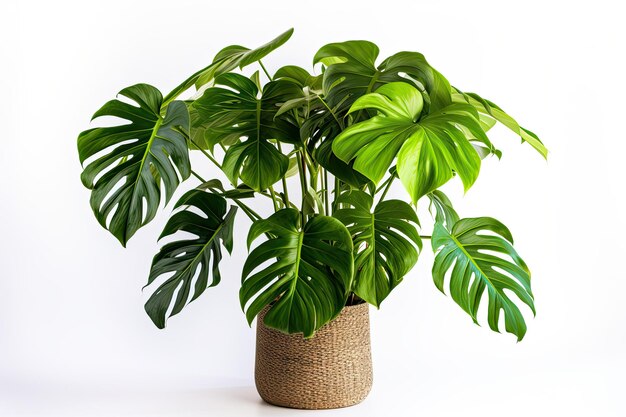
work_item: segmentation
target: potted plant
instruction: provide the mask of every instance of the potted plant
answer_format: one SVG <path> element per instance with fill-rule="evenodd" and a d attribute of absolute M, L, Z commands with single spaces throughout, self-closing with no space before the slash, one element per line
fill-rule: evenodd
<path fill-rule="evenodd" d="M 296 408 L 330 408 L 356 404 L 368 395 L 372 378 L 369 339 L 368 304 L 378 307 L 414 266 L 427 238 L 436 254 L 432 271 L 436 287 L 443 292 L 447 281 L 452 299 L 476 321 L 479 304 L 486 297 L 488 326 L 497 331 L 502 311 L 506 331 L 522 340 L 527 328 L 519 306 L 523 303 L 534 312 L 529 269 L 513 247 L 513 238 L 505 225 L 490 217 L 460 218 L 440 187 L 457 175 L 467 191 L 476 180 L 484 157 L 500 154 L 486 133 L 499 120 L 545 157 L 548 153 L 541 141 L 492 102 L 453 86 L 417 52 L 400 52 L 377 63 L 379 49 L 367 40 L 326 44 L 314 55 L 321 72 L 316 76 L 297 66 L 284 66 L 271 75 L 260 60 L 287 41 L 294 30 L 290 30 L 255 50 L 236 45 L 221 50 L 210 65 L 192 75 L 164 97 L 155 87 L 138 83 L 119 92 L 126 99 L 109 101 L 93 115 L 123 118 L 123 123 L 86 130 L 77 137 L 83 184 L 91 190 L 91 206 L 98 221 L 124 245 L 140 228 L 153 219 L 162 201 L 167 203 L 181 182 L 193 177 L 198 181 L 175 203 L 175 210 L 160 238 L 188 232 L 164 245 L 153 259 L 147 286 L 167 275 L 144 306 L 156 327 L 164 328 L 167 320 L 219 281 L 223 250 L 232 251 L 233 229 L 241 213 L 252 221 L 246 244 L 251 250 L 243 266 L 240 302 L 249 324 L 258 316 L 256 378 L 258 391 L 267 402 Z M 200 152 L 231 182 L 203 178 L 191 168 L 189 153 Z M 415 206 L 429 203 L 435 224 L 431 236 L 420 235 Z M 385 198 L 392 184 L 397 181 L 407 190 L 408 201 Z M 259 214 L 249 201 L 256 197 L 272 203 L 273 214 Z M 245 76 L 240 70 L 256 64 L 260 70 Z M 192 99 L 178 99 L 192 87 L 198 91 Z"/>

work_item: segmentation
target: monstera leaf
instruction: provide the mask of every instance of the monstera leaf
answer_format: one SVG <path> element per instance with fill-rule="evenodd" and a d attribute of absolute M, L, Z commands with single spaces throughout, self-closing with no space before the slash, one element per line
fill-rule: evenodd
<path fill-rule="evenodd" d="M 282 118 L 275 118 L 280 103 L 302 95 L 302 91 L 296 84 L 280 80 L 268 83 L 263 89 L 262 96 L 258 98 L 259 89 L 256 83 L 247 77 L 238 74 L 228 73 L 215 78 L 215 82 L 218 86 L 207 89 L 201 97 L 192 103 L 193 108 L 197 110 L 206 127 L 205 141 L 209 149 L 219 143 L 230 145 L 225 155 L 222 167 L 231 182 L 236 185 L 239 178 L 247 185 L 257 191 L 266 189 L 280 179 L 287 170 L 289 162 L 288 157 L 282 154 L 270 140 L 272 139 L 289 142 L 299 141 L 299 132 L 297 126 Z"/>
<path fill-rule="evenodd" d="M 419 224 L 414 210 L 407 203 L 397 200 L 389 200 L 378 203 L 372 213 L 373 198 L 367 193 L 360 191 L 352 191 L 341 195 L 336 203 L 349 205 L 349 208 L 341 208 L 333 214 L 346 225 L 353 238 L 355 257 L 355 282 L 353 286 L 354 293 L 364 300 L 377 307 L 401 281 L 417 262 L 419 248 L 421 251 L 422 243 L 414 224 Z"/>
<path fill-rule="evenodd" d="M 376 66 L 379 49 L 375 44 L 367 41 L 348 41 L 341 43 L 332 43 L 324 46 L 315 54 L 314 63 L 320 62 L 328 66 L 324 73 L 323 85 L 325 96 L 331 106 L 339 105 L 346 110 L 360 97 L 375 90 L 380 86 L 392 82 L 402 81 L 424 88 L 430 101 L 427 105 L 432 106 L 433 111 L 451 104 L 451 91 L 449 83 L 442 75 L 429 65 L 422 54 L 415 52 L 400 52 L 384 60 L 380 65 Z"/>
<path fill-rule="evenodd" d="M 493 148 L 478 122 L 478 115 L 474 108 L 467 104 L 453 103 L 437 111 L 422 116 L 423 104 L 422 94 L 414 87 L 406 83 L 397 82 L 384 85 L 377 90 L 358 99 L 351 108 L 350 112 L 368 108 L 377 110 L 379 114 L 367 120 L 348 127 L 334 140 L 332 150 L 344 163 L 354 159 L 354 168 L 376 183 L 381 180 L 397 156 L 397 171 L 400 179 L 415 203 L 421 197 L 443 185 L 456 173 L 461 179 L 466 190 L 474 183 L 480 170 L 481 158 L 470 141 L 479 142 Z"/>
<path fill-rule="evenodd" d="M 463 93 L 457 89 L 453 89 L 453 100 L 456 102 L 466 102 L 473 106 L 479 112 L 483 115 L 498 121 L 515 133 L 521 137 L 522 141 L 526 142 L 541 154 L 546 159 L 548 151 L 539 138 L 532 132 L 522 127 L 510 116 L 494 103 L 481 97 L 474 93 Z"/>
<path fill-rule="evenodd" d="M 159 239 L 172 235 L 179 231 L 193 234 L 192 238 L 174 241 L 164 245 L 153 260 L 147 285 L 151 284 L 161 276 L 172 273 L 155 291 L 145 305 L 145 310 L 158 328 L 164 328 L 167 318 L 179 313 L 187 303 L 192 301 L 202 294 L 207 287 L 217 285 L 220 281 L 219 263 L 222 258 L 222 244 L 230 254 L 232 249 L 233 239 L 233 225 L 236 209 L 232 208 L 227 212 L 226 202 L 224 198 L 202 190 L 195 189 L 186 193 L 176 204 L 175 208 L 185 207 L 173 215 L 166 225 Z M 167 314 L 172 301 L 174 301 L 173 309 Z"/>
<path fill-rule="evenodd" d="M 116 99 L 105 104 L 93 117 L 112 116 L 123 119 L 129 123 L 114 126 L 94 128 L 82 132 L 78 138 L 79 157 L 82 164 L 93 157 L 84 169 L 81 178 L 84 185 L 91 190 L 91 206 L 100 224 L 111 232 L 124 246 L 137 230 L 154 218 L 161 201 L 161 181 L 167 203 L 181 181 L 190 176 L 190 165 L 186 138 L 189 130 L 189 116 L 186 105 L 178 100 L 170 103 L 164 115 L 161 115 L 163 99 L 158 89 L 146 84 L 138 84 L 121 90 L 119 94 L 135 102 L 135 106 Z"/>
<path fill-rule="evenodd" d="M 145 84 L 138 84 L 122 90 L 119 94 L 133 100 L 137 106 L 116 100 L 106 103 L 93 117 L 115 116 L 126 120 L 131 123 L 111 127 L 90 129 L 81 133 L 78 139 L 79 158 L 82 164 L 92 157 L 97 158 L 89 162 L 81 176 L 84 185 L 91 190 L 91 206 L 100 224 L 109 230 L 124 246 L 138 229 L 153 219 L 161 201 L 161 182 L 163 182 L 166 202 L 170 199 L 181 180 L 188 178 L 190 174 L 188 151 L 188 137 L 193 141 L 198 138 L 198 130 L 194 129 L 190 136 L 190 115 L 184 103 L 174 100 L 182 93 L 193 86 L 199 87 L 210 82 L 215 77 L 237 68 L 241 68 L 259 60 L 286 42 L 293 34 L 292 28 L 271 41 L 255 49 L 250 49 L 237 45 L 229 46 L 218 53 L 210 65 L 195 73 L 174 89 L 164 98 L 156 88 Z M 197 115 L 193 110 L 191 116 L 197 121 Z"/>
<path fill-rule="evenodd" d="M 502 223 L 492 218 L 484 217 L 462 219 L 456 222 L 450 232 L 441 223 L 436 223 L 432 238 L 432 248 L 437 251 L 432 272 L 436 286 L 443 292 L 446 273 L 450 273 L 450 293 L 455 302 L 465 310 L 476 323 L 479 306 L 486 288 L 488 300 L 488 322 L 491 329 L 497 332 L 501 311 L 504 311 L 504 319 L 506 331 L 516 335 L 519 341 L 525 336 L 526 324 L 519 309 L 510 297 L 511 292 L 535 313 L 533 298 L 530 285 L 530 272 L 513 247 L 513 239 L 508 229 Z"/>
<path fill-rule="evenodd" d="M 300 213 L 294 209 L 282 209 L 266 219 L 253 223 L 248 236 L 248 246 L 263 233 L 272 237 L 262 243 L 249 254 L 243 268 L 240 300 L 249 324 L 266 305 L 273 304 L 264 319 L 265 325 L 287 333 L 302 333 L 306 337 L 311 337 L 315 331 L 335 317 L 344 307 L 351 285 L 353 273 L 352 240 L 346 227 L 337 219 L 320 215 L 312 218 L 302 227 Z"/>

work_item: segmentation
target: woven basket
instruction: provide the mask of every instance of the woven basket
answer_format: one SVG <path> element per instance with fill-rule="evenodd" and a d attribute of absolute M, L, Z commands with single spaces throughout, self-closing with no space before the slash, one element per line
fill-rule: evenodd
<path fill-rule="evenodd" d="M 372 370 L 368 305 L 364 304 L 345 307 L 338 317 L 317 331 L 312 339 L 304 339 L 301 334 L 286 334 L 269 328 L 262 323 L 269 306 L 258 315 L 255 375 L 256 387 L 262 399 L 270 404 L 299 409 L 325 409 L 345 407 L 357 404 L 366 398 L 372 386 Z"/>

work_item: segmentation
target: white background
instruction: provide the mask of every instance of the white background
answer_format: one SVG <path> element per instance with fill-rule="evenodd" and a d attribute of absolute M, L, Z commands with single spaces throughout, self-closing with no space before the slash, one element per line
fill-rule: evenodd
<path fill-rule="evenodd" d="M 88 127 L 91 114 L 123 87 L 139 82 L 151 83 L 166 92 L 196 70 L 206 66 L 221 47 L 234 43 L 255 47 L 291 27 L 297 28 L 290 42 L 264 60 L 271 71 L 286 63 L 310 67 L 314 52 L 325 43 L 353 39 L 370 39 L 381 46 L 381 58 L 401 50 L 418 50 L 457 87 L 489 97 L 542 138 L 551 151 L 548 163 L 504 128 L 494 128 L 491 138 L 504 153 L 503 160 L 487 159 L 476 184 L 464 197 L 458 179 L 446 187 L 463 217 L 493 215 L 512 229 L 518 249 L 532 268 L 538 315 L 528 318 L 528 334 L 521 344 L 512 336 L 490 332 L 482 315 L 483 327 L 475 326 L 463 311 L 433 286 L 430 274 L 432 252 L 427 245 L 418 265 L 378 311 L 371 310 L 375 388 L 361 406 L 328 412 L 323 415 L 522 416 L 626 416 L 623 403 L 626 337 L 624 329 L 626 280 L 623 266 L 626 255 L 624 208 L 625 106 L 623 96 L 625 26 L 618 2 L 446 1 L 375 2 L 303 1 L 271 2 L 107 1 L 10 2 L 2 5 L 0 188 L 0 416 L 174 416 L 295 415 L 300 412 L 264 405 L 253 388 L 254 333 L 246 324 L 236 300 L 248 221 L 237 223 L 235 252 L 223 262 L 223 282 L 170 320 L 167 330 L 156 330 L 142 309 L 147 294 L 142 294 L 152 256 L 158 249 L 156 238 L 172 210 L 170 205 L 132 239 L 126 249 L 96 223 L 88 204 L 89 192 L 81 186 L 75 136 Z M 430 233 L 431 221 L 423 214 L 424 233 Z M 203 164 L 199 170 L 211 177 L 216 173 Z M 394 196 L 406 198 L 399 187 Z"/>

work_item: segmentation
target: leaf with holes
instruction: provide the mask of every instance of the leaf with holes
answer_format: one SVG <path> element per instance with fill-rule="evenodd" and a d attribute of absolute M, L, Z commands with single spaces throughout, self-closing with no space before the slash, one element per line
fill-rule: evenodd
<path fill-rule="evenodd" d="M 450 85 L 446 79 L 428 63 L 422 54 L 415 52 L 400 52 L 389 57 L 377 66 L 376 61 L 380 50 L 374 43 L 366 41 L 346 41 L 348 42 L 326 44 L 314 56 L 314 63 L 321 63 L 327 66 L 324 75 L 323 84 L 324 92 L 330 106 L 340 106 L 339 112 L 343 113 L 360 97 L 368 93 L 375 91 L 381 86 L 388 83 L 402 81 L 424 90 L 428 99 L 427 106 L 435 110 L 445 107 L 451 103 Z"/>
<path fill-rule="evenodd" d="M 240 178 L 247 185 L 257 191 L 265 190 L 276 182 L 286 173 L 289 162 L 288 157 L 281 153 L 269 140 L 273 139 L 286 142 L 299 141 L 299 129 L 284 117 L 275 117 L 279 108 L 278 104 L 302 95 L 302 91 L 296 84 L 281 80 L 268 83 L 263 89 L 261 97 L 257 97 L 260 90 L 254 81 L 241 75 L 228 73 L 217 77 L 215 81 L 217 86 L 207 89 L 201 97 L 195 101 L 192 106 L 196 110 L 206 126 L 208 132 L 205 136 L 206 144 L 210 149 L 217 144 L 231 145 L 225 153 L 222 169 L 235 186 Z"/>
<path fill-rule="evenodd" d="M 174 273 L 159 286 L 146 303 L 145 310 L 158 328 L 164 328 L 167 318 L 177 314 L 190 302 L 198 298 L 208 287 L 217 285 L 220 281 L 219 264 L 222 258 L 221 245 L 230 253 L 233 245 L 233 225 L 236 209 L 232 208 L 227 212 L 226 201 L 223 197 L 201 190 L 195 189 L 186 193 L 176 204 L 175 208 L 185 207 L 173 215 L 166 225 L 159 239 L 181 232 L 193 234 L 193 238 L 173 241 L 163 246 L 153 260 L 147 287 L 164 274 Z M 172 310 L 167 312 L 173 300 L 174 302 Z"/>
<path fill-rule="evenodd" d="M 450 271 L 449 288 L 453 300 L 467 312 L 476 323 L 479 306 L 486 289 L 488 304 L 488 322 L 491 329 L 497 332 L 501 311 L 504 311 L 505 331 L 516 335 L 519 342 L 526 334 L 526 324 L 521 312 L 505 290 L 510 292 L 535 313 L 533 297 L 530 282 L 530 273 L 526 265 L 513 247 L 513 239 L 508 229 L 501 223 L 493 218 L 482 217 L 461 219 L 454 224 L 450 233 L 441 223 L 436 223 L 432 238 L 432 246 L 436 254 L 432 272 L 436 287 L 443 292 L 446 275 Z"/>
<path fill-rule="evenodd" d="M 265 325 L 287 333 L 303 333 L 304 337 L 311 337 L 315 331 L 335 317 L 344 308 L 351 285 L 353 274 L 352 240 L 346 227 L 336 218 L 319 215 L 310 219 L 302 227 L 300 214 L 296 209 L 281 209 L 268 218 L 253 223 L 248 236 L 248 246 L 263 233 L 272 236 L 251 251 L 243 267 L 240 300 L 249 324 L 266 305 L 272 305 L 264 320 Z"/>
<path fill-rule="evenodd" d="M 82 165 L 91 158 L 81 176 L 82 183 L 91 190 L 91 206 L 100 224 L 111 232 L 124 246 L 138 229 L 153 219 L 161 201 L 161 181 L 165 195 L 165 202 L 169 201 L 180 182 L 188 178 L 191 171 L 188 152 L 187 139 L 189 128 L 189 116 L 186 105 L 178 100 L 170 103 L 164 116 L 161 116 L 162 96 L 158 89 L 146 84 L 138 84 L 121 90 L 118 94 L 134 101 L 136 106 L 116 99 L 105 104 L 93 117 L 112 116 L 127 120 L 128 124 L 90 129 L 81 133 L 78 138 L 78 150 Z"/>
<path fill-rule="evenodd" d="M 416 263 L 418 258 L 418 249 L 421 250 L 422 243 L 415 225 L 419 224 L 415 211 L 407 203 L 397 200 L 389 200 L 378 203 L 372 213 L 373 199 L 368 193 L 360 191 L 351 191 L 340 196 L 337 203 L 349 206 L 335 211 L 334 216 L 346 225 L 352 236 L 354 245 L 355 279 L 353 290 L 359 297 L 377 307 L 403 279 Z"/>

